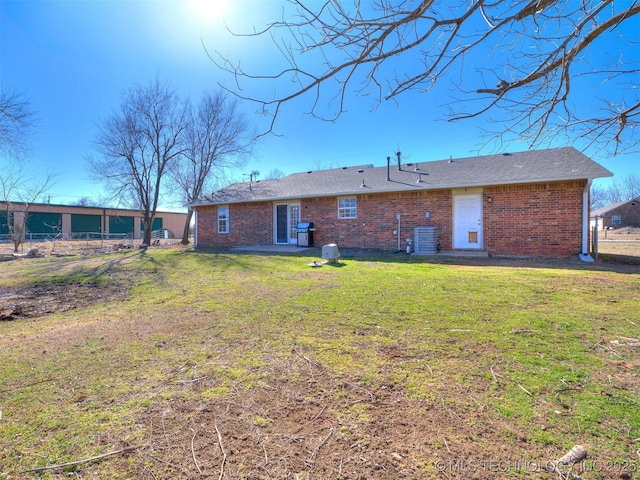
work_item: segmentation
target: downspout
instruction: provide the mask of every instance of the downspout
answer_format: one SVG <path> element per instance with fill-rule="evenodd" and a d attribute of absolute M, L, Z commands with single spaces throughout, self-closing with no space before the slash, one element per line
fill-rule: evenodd
<path fill-rule="evenodd" d="M 194 248 L 198 248 L 198 210 L 195 208 L 193 208 L 194 214 Z"/>
<path fill-rule="evenodd" d="M 592 178 L 588 178 L 587 182 L 583 191 L 583 213 L 582 244 L 582 252 L 579 256 L 579 260 L 586 262 L 594 262 L 594 260 L 589 253 L 589 193 L 592 182 Z"/>

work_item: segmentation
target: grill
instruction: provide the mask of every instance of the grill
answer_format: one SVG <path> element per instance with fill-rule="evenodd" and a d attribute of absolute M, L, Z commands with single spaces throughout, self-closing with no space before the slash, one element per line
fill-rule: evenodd
<path fill-rule="evenodd" d="M 296 227 L 297 241 L 297 247 L 313 247 L 313 233 L 315 229 L 312 222 L 298 222 Z"/>

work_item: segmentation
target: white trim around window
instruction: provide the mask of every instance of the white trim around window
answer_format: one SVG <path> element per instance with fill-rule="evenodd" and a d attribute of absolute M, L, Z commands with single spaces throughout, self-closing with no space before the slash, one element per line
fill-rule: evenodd
<path fill-rule="evenodd" d="M 217 220 L 218 228 L 218 233 L 229 233 L 229 207 L 226 205 L 219 205 L 218 208 L 218 222 Z"/>
<path fill-rule="evenodd" d="M 357 218 L 357 201 L 356 197 L 343 197 L 338 199 L 338 219 L 353 219 Z"/>

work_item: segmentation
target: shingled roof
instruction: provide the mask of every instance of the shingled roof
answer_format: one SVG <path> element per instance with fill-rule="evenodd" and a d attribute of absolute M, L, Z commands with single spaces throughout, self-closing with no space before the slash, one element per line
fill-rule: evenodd
<path fill-rule="evenodd" d="M 399 171 L 397 164 L 380 167 L 369 165 L 296 173 L 282 178 L 232 184 L 192 203 L 192 207 L 207 205 L 279 200 L 406 191 L 444 189 L 541 182 L 576 180 L 612 176 L 612 173 L 572 147 L 499 154 L 436 161 L 404 164 Z"/>
<path fill-rule="evenodd" d="M 637 197 L 607 205 L 591 212 L 591 217 L 599 216 L 603 216 L 609 212 L 629 203 L 636 202 L 640 202 L 640 197 Z"/>

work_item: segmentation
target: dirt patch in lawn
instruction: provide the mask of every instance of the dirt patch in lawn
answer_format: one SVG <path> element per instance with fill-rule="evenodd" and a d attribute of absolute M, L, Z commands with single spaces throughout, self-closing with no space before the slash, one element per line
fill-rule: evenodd
<path fill-rule="evenodd" d="M 120 298 L 125 298 L 129 291 L 129 286 L 112 283 L 105 285 L 94 283 L 63 282 L 44 282 L 40 284 L 31 284 L 25 287 L 13 288 L 0 286 L 0 321 L 9 321 L 24 318 L 31 318 L 73 310 Z"/>
<path fill-rule="evenodd" d="M 207 376 L 175 379 L 184 391 L 162 405 L 153 405 L 137 423 L 146 429 L 145 446 L 135 451 L 128 460 L 115 460 L 137 478 L 152 478 L 151 472 L 164 478 L 323 479 L 347 480 L 456 478 L 475 479 L 493 479 L 518 471 L 522 474 L 542 471 L 553 453 L 534 449 L 526 433 L 515 430 L 508 422 L 496 417 L 486 405 L 476 401 L 482 392 L 454 382 L 430 399 L 410 399 L 400 386 L 392 382 L 367 387 L 360 378 L 336 377 L 302 352 L 293 352 L 288 359 L 272 360 L 268 378 L 260 388 L 236 390 L 222 398 L 205 401 L 187 401 L 186 397 L 206 398 L 208 392 L 216 388 L 215 379 Z M 545 428 L 544 419 L 540 419 L 540 428 Z"/>

